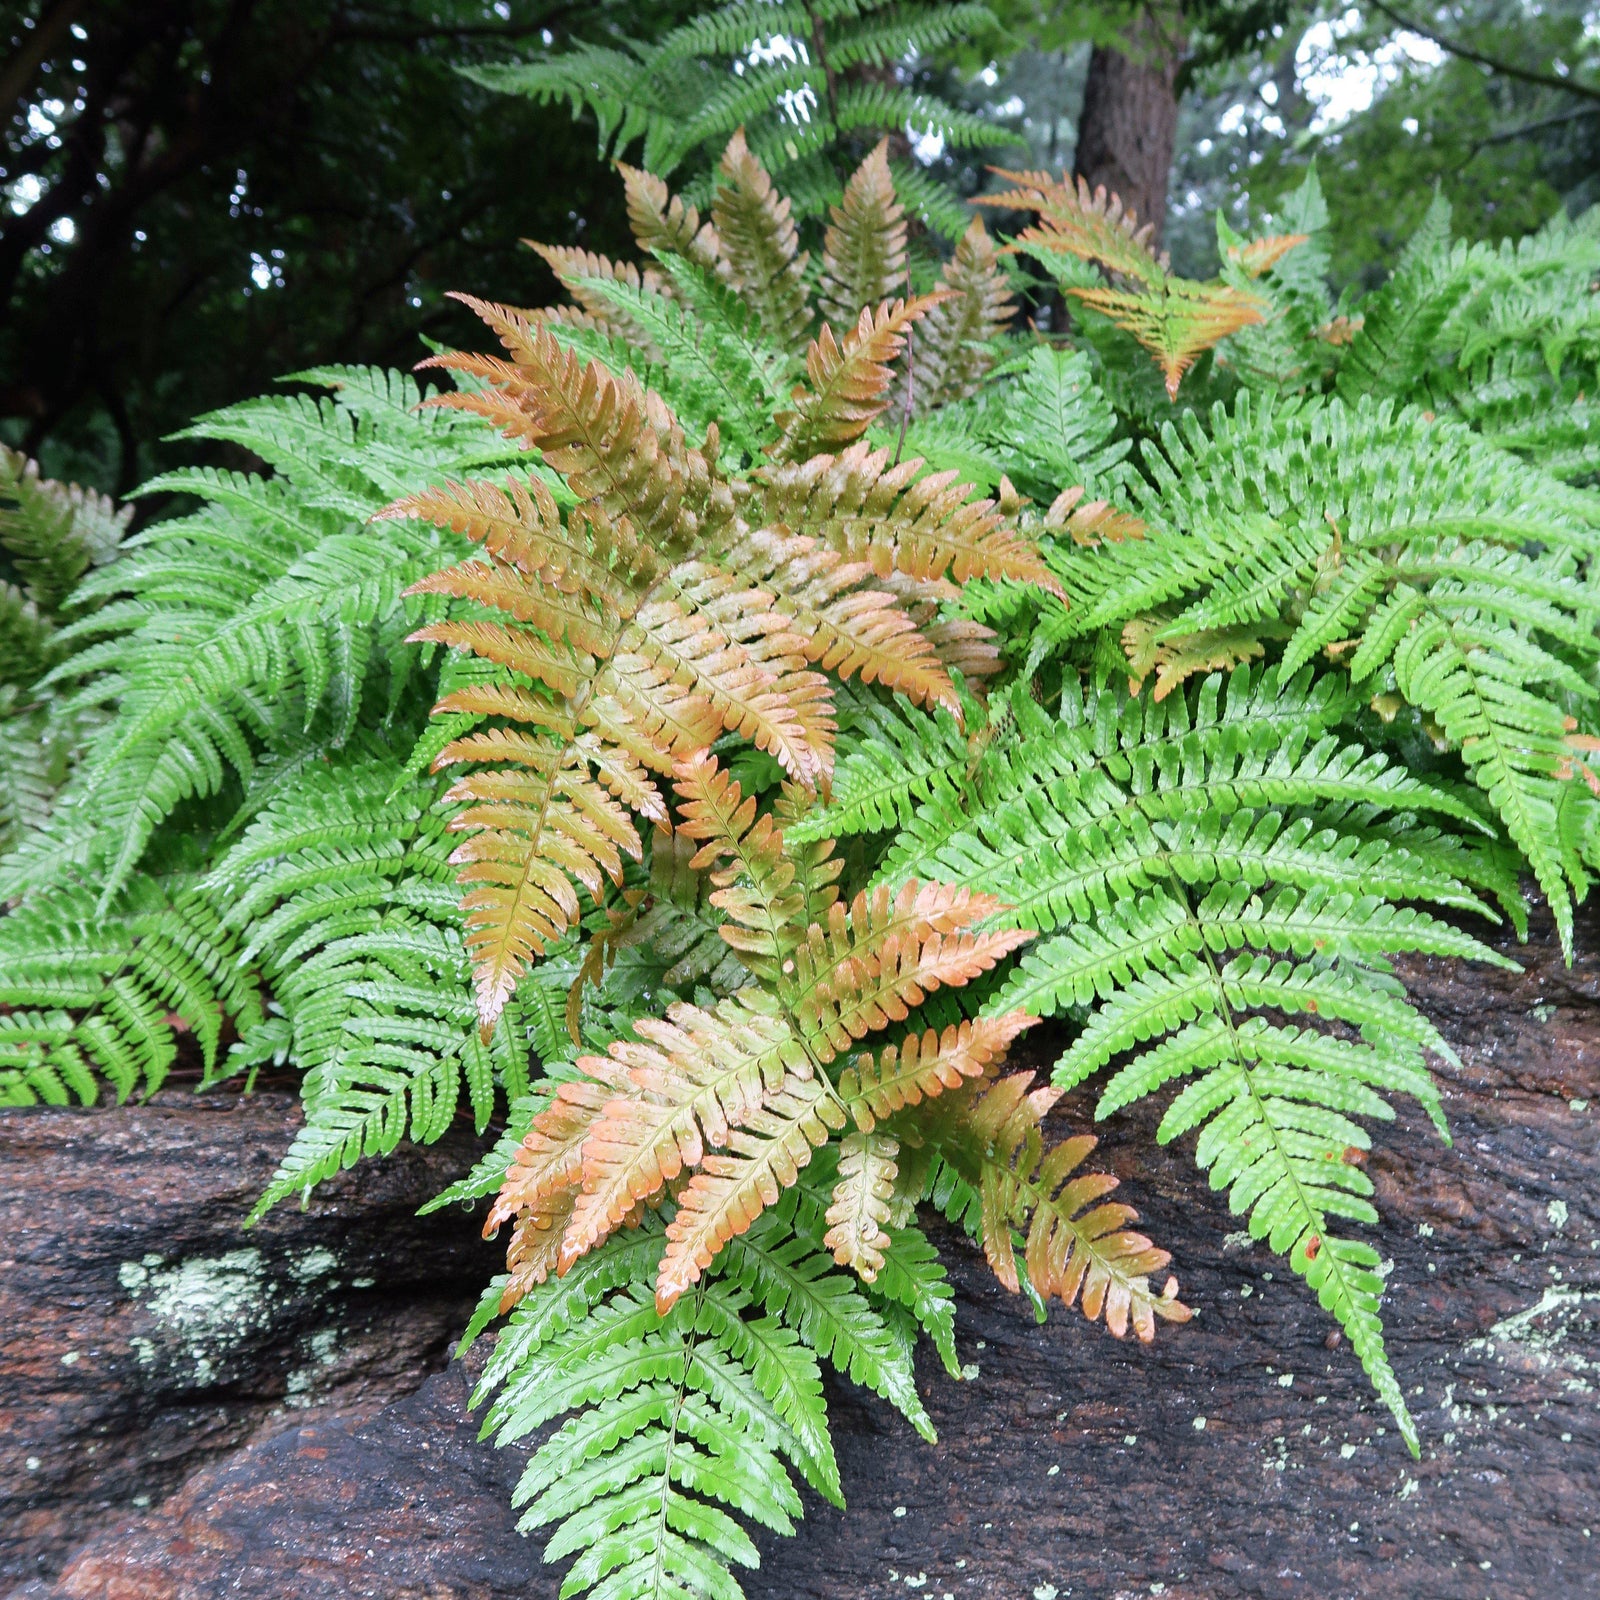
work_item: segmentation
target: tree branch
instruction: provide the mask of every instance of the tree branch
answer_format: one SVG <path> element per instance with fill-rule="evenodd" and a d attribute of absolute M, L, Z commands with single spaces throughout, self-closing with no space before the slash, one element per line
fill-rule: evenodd
<path fill-rule="evenodd" d="M 1467 61 L 1483 66 L 1496 73 L 1515 80 L 1600 102 L 1600 88 L 1577 80 L 1518 66 L 1474 49 L 1400 13 L 1383 0 L 1370 0 L 1374 7 L 1399 27 L 1428 39 L 1450 54 Z"/>

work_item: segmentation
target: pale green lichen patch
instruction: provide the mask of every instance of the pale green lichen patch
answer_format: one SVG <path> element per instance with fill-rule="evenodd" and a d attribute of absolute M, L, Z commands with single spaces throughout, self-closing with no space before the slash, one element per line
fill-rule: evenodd
<path fill-rule="evenodd" d="M 1594 1386 L 1590 1376 L 1597 1365 L 1579 1351 L 1572 1336 L 1595 1319 L 1591 1306 L 1600 1304 L 1600 1291 L 1578 1289 L 1558 1282 L 1547 1287 L 1536 1303 L 1496 1323 L 1486 1334 L 1465 1344 L 1462 1355 L 1490 1359 L 1500 1364 L 1561 1375 L 1560 1389 L 1569 1393 L 1591 1393 Z M 1455 1397 L 1455 1383 L 1446 1387 L 1442 1407 L 1457 1426 L 1496 1421 L 1504 1409 L 1487 1402 L 1487 1391 L 1478 1391 L 1475 1399 L 1459 1403 Z"/>
<path fill-rule="evenodd" d="M 325 1247 L 312 1247 L 283 1262 L 268 1263 L 259 1249 L 246 1248 L 211 1257 L 199 1257 L 168 1263 L 158 1253 L 120 1264 L 117 1279 L 130 1298 L 141 1303 L 155 1324 L 155 1333 L 132 1337 L 128 1343 L 142 1366 L 166 1362 L 188 1383 L 203 1388 L 219 1380 L 231 1356 L 271 1322 L 275 1304 L 286 1296 L 299 1299 L 312 1284 L 324 1289 L 336 1286 L 337 1257 Z M 325 1351 L 312 1342 L 316 1365 L 333 1360 L 331 1343 Z"/>

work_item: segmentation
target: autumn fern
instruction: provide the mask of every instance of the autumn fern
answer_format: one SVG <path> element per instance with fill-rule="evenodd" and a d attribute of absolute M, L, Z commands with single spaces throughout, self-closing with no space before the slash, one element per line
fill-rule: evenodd
<path fill-rule="evenodd" d="M 982 977 L 1029 936 L 1017 930 L 969 931 L 1005 908 L 962 887 L 908 883 L 844 898 L 840 862 L 826 840 L 786 846 L 783 824 L 803 799 L 793 788 L 768 812 L 705 755 L 674 770 L 674 829 L 700 846 L 686 869 L 708 874 L 723 939 L 749 973 L 746 986 L 710 1008 L 679 1002 L 578 1066 L 531 1122 L 489 1216 L 489 1229 L 512 1223 L 507 1272 L 484 1302 L 483 1317 L 510 1311 L 481 1391 L 502 1390 L 485 1424 L 505 1443 L 567 1409 L 579 1413 L 536 1454 L 516 1498 L 531 1505 L 526 1527 L 561 1521 L 546 1558 L 579 1555 L 566 1582 L 574 1593 L 620 1570 L 623 1593 L 655 1596 L 695 1571 L 714 1592 L 736 1592 L 703 1563 L 752 1564 L 753 1548 L 728 1513 L 685 1500 L 686 1489 L 783 1533 L 800 1510 L 782 1464 L 764 1453 L 748 1457 L 745 1477 L 702 1462 L 694 1443 L 718 1458 L 730 1418 L 714 1418 L 724 1362 L 742 1366 L 763 1401 L 755 1434 L 830 1498 L 841 1497 L 817 1381 L 817 1355 L 890 1400 L 931 1437 L 898 1327 L 925 1328 L 953 1367 L 947 1292 L 910 1214 L 946 1167 L 981 1194 L 981 1238 L 1001 1283 L 1080 1305 L 1119 1336 L 1188 1316 L 1172 1282 L 1159 1294 L 1149 1284 L 1168 1256 L 1128 1228 L 1130 1208 L 1101 1202 L 1116 1180 L 1077 1172 L 1095 1141 L 1083 1137 L 1047 1149 L 1040 1125 L 1056 1094 L 1028 1089 L 1029 1074 L 998 1077 L 1008 1045 L 1033 1019 L 1021 1009 L 919 1030 L 912 1014 L 928 995 Z M 899 1040 L 864 1052 L 858 1045 L 889 1028 Z"/>

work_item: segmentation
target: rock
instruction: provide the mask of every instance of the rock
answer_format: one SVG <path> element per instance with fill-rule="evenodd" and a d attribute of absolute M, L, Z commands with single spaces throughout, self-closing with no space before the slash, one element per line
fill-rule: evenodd
<path fill-rule="evenodd" d="M 39 1107 L 0 1113 L 0 1534 L 0 1589 L 58 1569 L 71 1548 L 120 1512 L 160 1501 L 217 1455 L 324 1408 L 362 1416 L 411 1391 L 442 1364 L 496 1259 L 466 1218 L 445 1214 L 417 1220 L 415 1210 L 459 1173 L 474 1147 L 468 1128 L 429 1148 L 404 1147 L 391 1162 L 365 1164 L 324 1187 L 308 1211 L 282 1205 L 254 1230 L 242 1226 L 300 1122 L 296 1098 L 281 1092 L 205 1096 L 171 1089 L 144 1105 L 73 1110 Z"/>
<path fill-rule="evenodd" d="M 1525 950 L 1523 976 L 1415 962 L 1405 975 L 1465 1062 L 1441 1075 L 1456 1144 L 1444 1149 L 1419 1114 L 1375 1130 L 1370 1165 L 1385 1222 L 1373 1236 L 1393 1265 L 1385 1308 L 1390 1352 L 1424 1436 L 1422 1461 L 1410 1459 L 1350 1352 L 1302 1284 L 1244 1235 L 1180 1150 L 1153 1147 L 1153 1109 L 1106 1124 L 1100 1155 L 1123 1177 L 1149 1231 L 1171 1250 L 1196 1320 L 1145 1347 L 1120 1343 L 1059 1307 L 1041 1328 L 959 1239 L 941 1233 L 959 1295 L 958 1338 L 976 1377 L 954 1385 L 931 1363 L 921 1373 L 941 1442 L 929 1448 L 877 1400 L 834 1382 L 831 1395 L 848 1512 L 808 1502 L 799 1539 L 762 1539 L 763 1568 L 745 1579 L 749 1600 L 1011 1600 L 1164 1595 L 1173 1600 L 1242 1600 L 1246 1597 L 1563 1600 L 1594 1594 L 1600 1552 L 1600 961 L 1563 969 L 1545 928 Z M 363 1417 L 324 1414 L 291 1431 L 257 1439 L 199 1472 L 160 1507 L 95 1528 L 55 1582 L 30 1583 L 20 1595 L 118 1600 L 303 1600 L 336 1595 L 441 1600 L 554 1600 L 560 1578 L 514 1530 L 508 1503 L 523 1457 L 478 1446 L 464 1407 L 468 1375 L 451 1367 L 407 1397 Z M 1063 1121 L 1083 1125 L 1091 1097 L 1080 1091 L 1063 1107 Z M 1030 1037 L 1033 1063 L 1048 1066 L 1052 1040 Z M 1581 948 L 1600 951 L 1600 926 L 1589 920 Z"/>

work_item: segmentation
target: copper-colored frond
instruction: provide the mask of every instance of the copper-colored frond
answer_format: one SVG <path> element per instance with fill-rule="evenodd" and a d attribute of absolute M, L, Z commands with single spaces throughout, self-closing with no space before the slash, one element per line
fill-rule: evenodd
<path fill-rule="evenodd" d="M 743 1127 L 730 1131 L 727 1151 L 707 1154 L 679 1199 L 679 1210 L 667 1228 L 667 1247 L 659 1268 L 656 1297 L 657 1310 L 664 1314 L 696 1281 L 730 1239 L 745 1232 L 761 1212 L 797 1181 L 800 1170 L 809 1163 L 813 1150 L 826 1142 L 830 1131 L 843 1125 L 843 1115 L 826 1084 L 815 1074 L 808 1078 L 786 1077 L 779 1092 L 767 1095 L 764 1105 L 750 1114 Z"/>
<path fill-rule="evenodd" d="M 993 363 L 991 342 L 1003 331 L 1016 311 L 1007 276 L 1000 267 L 997 253 L 980 217 L 975 217 L 941 272 L 941 285 L 951 296 L 930 310 L 917 330 L 914 371 L 909 375 L 914 409 L 919 412 L 972 395 Z"/>
<path fill-rule="evenodd" d="M 812 321 L 803 274 L 808 257 L 798 251 L 798 236 L 789 200 L 778 194 L 766 170 L 748 147 L 742 129 L 733 135 L 721 160 L 713 207 L 713 221 L 729 281 L 759 318 L 768 341 L 786 349 L 797 349 Z"/>
<path fill-rule="evenodd" d="M 1152 697 L 1159 702 L 1189 678 L 1200 673 L 1227 670 L 1264 656 L 1267 637 L 1286 636 L 1290 630 L 1269 618 L 1258 624 L 1205 630 L 1166 637 L 1163 618 L 1136 618 L 1123 626 L 1122 643 L 1128 662 L 1130 692 L 1137 693 L 1152 670 L 1157 675 Z"/>
<path fill-rule="evenodd" d="M 494 558 L 465 562 L 429 575 L 408 588 L 407 594 L 442 594 L 496 609 L 589 656 L 603 658 L 613 651 L 617 638 L 618 615 L 573 588 L 567 591 L 557 582 L 530 582 L 523 570 Z"/>
<path fill-rule="evenodd" d="M 524 240 L 551 268 L 558 280 L 597 327 L 620 336 L 647 359 L 659 359 L 659 354 L 643 325 L 597 285 L 616 283 L 634 290 L 661 290 L 660 274 L 630 262 L 620 262 L 580 247 L 547 245 Z"/>
<path fill-rule="evenodd" d="M 1133 335 L 1154 356 L 1163 373 L 1168 397 L 1174 400 L 1183 375 L 1200 355 L 1234 332 L 1263 320 L 1265 306 L 1254 296 L 1224 283 L 1202 284 L 1173 279 L 1154 293 L 1134 293 L 1111 289 L 1075 288 L 1067 291 Z"/>
<path fill-rule="evenodd" d="M 807 383 L 794 388 L 794 409 L 779 416 L 786 432 L 774 451 L 784 459 L 799 461 L 858 439 L 888 406 L 893 374 L 889 365 L 904 348 L 908 329 L 949 295 L 945 289 L 908 300 L 899 299 L 863 309 L 854 327 L 839 340 L 827 324 L 809 344 L 806 355 Z"/>
<path fill-rule="evenodd" d="M 575 517 L 570 528 L 564 528 L 550 490 L 537 478 L 508 474 L 502 486 L 481 480 L 435 486 L 396 501 L 379 512 L 374 520 L 413 517 L 431 522 L 484 545 L 492 557 L 511 564 L 541 584 L 576 585 L 614 611 L 627 616 L 633 609 L 627 566 L 617 571 L 618 557 L 637 558 L 637 548 L 604 538 L 612 529 Z"/>
<path fill-rule="evenodd" d="M 708 870 L 716 888 L 711 900 L 730 920 L 721 935 L 754 968 L 772 976 L 801 936 L 807 910 L 804 885 L 797 882 L 796 864 L 784 851 L 782 837 L 770 816 L 758 815 L 755 795 L 743 797 L 739 783 L 729 777 L 708 751 L 679 764 L 673 775 L 681 803 L 678 832 L 701 845 L 689 864 L 693 870 Z"/>
<path fill-rule="evenodd" d="M 580 752 L 567 742 L 527 740 L 518 767 L 474 772 L 460 779 L 445 798 L 467 804 L 452 820 L 453 829 L 471 834 L 451 855 L 464 887 L 465 940 L 474 968 L 480 1023 L 490 1029 L 528 965 L 577 920 L 582 908 L 570 880 L 574 878 L 598 898 L 604 877 L 621 882 L 621 856 L 642 857 L 642 844 L 627 812 L 591 778 Z"/>
<path fill-rule="evenodd" d="M 1018 929 L 977 933 L 966 931 L 1004 908 L 996 899 L 958 886 L 911 881 L 895 893 L 885 886 L 858 895 L 847 911 L 841 903 L 831 907 L 827 926 L 812 925 L 793 955 L 794 972 L 783 987 L 783 996 L 818 1057 L 826 1062 L 868 1033 L 904 1019 L 931 992 L 942 986 L 965 985 L 1033 935 Z"/>
<path fill-rule="evenodd" d="M 896 196 L 888 162 L 888 137 L 883 138 L 861 164 L 847 184 L 841 204 L 831 208 L 831 221 L 825 235 L 819 298 L 822 315 L 837 326 L 854 325 L 863 309 L 888 299 L 905 285 L 907 266 L 905 214 Z"/>
<path fill-rule="evenodd" d="M 764 524 L 822 538 L 850 560 L 866 561 L 880 577 L 896 571 L 919 581 L 950 576 L 959 584 L 977 576 L 1031 583 L 1060 596 L 1060 583 L 1025 536 L 988 499 L 972 500 L 972 489 L 949 471 L 916 478 L 924 463 L 919 458 L 891 465 L 889 453 L 859 442 L 837 455 L 821 455 L 800 463 L 774 464 L 762 469 Z"/>
<path fill-rule="evenodd" d="M 1289 252 L 1308 241 L 1309 234 L 1291 234 L 1256 238 L 1242 245 L 1230 246 L 1227 251 L 1228 259 L 1252 279 L 1259 277 L 1274 266 Z"/>
<path fill-rule="evenodd" d="M 533 1118 L 485 1221 L 484 1237 L 492 1237 L 507 1220 L 565 1191 L 577 1190 L 582 1177 L 582 1148 L 592 1124 L 616 1092 L 616 1073 L 609 1070 L 602 1079 L 583 1077 L 560 1085 L 549 1104 Z"/>
<path fill-rule="evenodd" d="M 513 312 L 459 295 L 499 331 L 515 359 L 511 372 L 501 363 L 490 369 L 500 397 L 494 404 L 517 417 L 519 439 L 542 450 L 547 464 L 562 475 L 598 525 L 626 526 L 640 547 L 668 557 L 687 549 L 710 528 L 731 515 L 731 497 L 716 472 L 711 452 L 689 448 L 674 415 L 658 395 L 644 389 L 631 371 L 617 375 L 565 348 L 552 332 Z M 440 364 L 462 366 L 456 358 L 440 358 Z"/>
<path fill-rule="evenodd" d="M 1015 1037 L 1038 1020 L 1021 1011 L 1011 1011 L 999 1016 L 985 1016 L 946 1027 L 942 1034 L 936 1029 L 910 1034 L 901 1044 L 886 1046 L 878 1057 L 864 1055 L 841 1075 L 839 1091 L 859 1128 L 869 1132 L 877 1122 L 908 1106 L 914 1106 L 991 1071 L 1004 1057 Z"/>
<path fill-rule="evenodd" d="M 841 1143 L 838 1166 L 839 1175 L 825 1219 L 831 1225 L 823 1240 L 838 1264 L 851 1267 L 865 1282 L 875 1281 L 891 1242 L 887 1232 L 895 1179 L 898 1175 L 899 1140 L 885 1132 L 857 1133 L 848 1134 Z"/>
<path fill-rule="evenodd" d="M 576 1191 L 565 1189 L 528 1206 L 517 1215 L 507 1253 L 508 1280 L 503 1288 L 498 1308 L 500 1315 L 506 1314 L 534 1288 L 543 1283 L 557 1270 L 562 1241 L 575 1204 Z"/>
<path fill-rule="evenodd" d="M 789 621 L 769 603 L 763 609 L 746 593 L 719 612 L 715 596 L 701 593 L 707 573 L 693 562 L 674 572 L 679 594 L 664 594 L 643 607 L 623 636 L 621 647 L 659 665 L 672 680 L 706 698 L 723 729 L 739 734 L 775 757 L 792 777 L 812 788 L 825 783 L 832 767 L 834 724 L 830 686 L 822 675 L 808 670 L 802 642 L 789 631 Z"/>
<path fill-rule="evenodd" d="M 774 592 L 794 625 L 807 659 L 844 677 L 879 683 L 925 705 L 943 704 L 959 717 L 961 703 L 935 649 L 893 592 L 861 587 L 875 576 L 867 563 L 849 561 L 818 539 L 790 535 L 778 529 L 760 529 L 740 541 L 721 558 L 723 566 Z"/>
<path fill-rule="evenodd" d="M 1166 282 L 1168 266 L 1165 256 L 1158 257 L 1152 249 L 1153 224 L 1139 224 L 1134 213 L 1125 210 L 1119 197 L 1108 194 L 1103 186 L 1091 190 L 1085 179 L 1056 178 L 1046 172 L 1013 172 L 996 168 L 997 174 L 1018 186 L 1001 194 L 978 196 L 978 204 L 1040 212 L 1041 221 L 1018 236 L 1018 241 L 1092 262 L 1152 289 Z"/>
<path fill-rule="evenodd" d="M 1145 524 L 1132 514 L 1120 511 L 1101 499 L 1083 501 L 1083 486 L 1074 486 L 1061 492 L 1046 512 L 1043 525 L 1053 533 L 1065 535 L 1081 546 L 1089 547 L 1145 537 Z"/>
<path fill-rule="evenodd" d="M 1186 1321 L 1193 1313 L 1177 1299 L 1177 1282 L 1170 1276 L 1160 1296 L 1150 1288 L 1149 1276 L 1167 1265 L 1170 1255 L 1124 1225 L 1137 1219 L 1132 1207 L 1098 1201 L 1118 1186 L 1116 1177 L 1092 1172 L 1073 1177 L 1097 1142 L 1085 1135 L 1045 1150 L 1041 1124 L 1061 1093 L 1053 1089 L 1030 1089 L 1031 1075 L 1024 1072 L 941 1102 L 937 1127 L 928 1127 L 947 1160 L 979 1187 L 986 1254 L 999 1280 L 1015 1292 L 1019 1287 L 1012 1230 L 1026 1229 L 1026 1262 L 1030 1281 L 1039 1293 L 1070 1305 L 1076 1300 L 1090 1321 L 1103 1317 L 1109 1331 L 1122 1338 L 1131 1324 L 1140 1341 L 1153 1339 L 1156 1320 Z"/>
<path fill-rule="evenodd" d="M 561 1252 L 561 1271 L 607 1236 L 640 1201 L 653 1196 L 684 1170 L 700 1166 L 708 1146 L 721 1147 L 790 1076 L 800 1079 L 811 1072 L 803 1051 L 781 1019 L 734 997 L 710 1012 L 688 1004 L 673 1005 L 665 1021 L 646 1019 L 635 1026 L 644 1042 L 618 1041 L 609 1047 L 610 1056 L 626 1075 L 629 1090 L 614 1097 L 594 1124 L 583 1148 L 583 1184 Z M 579 1064 L 586 1072 L 602 1063 L 586 1057 Z M 749 1000 L 760 1001 L 760 991 L 750 991 Z"/>
<path fill-rule="evenodd" d="M 652 173 L 618 162 L 618 170 L 623 178 L 630 226 L 641 249 L 651 254 L 679 254 L 714 272 L 719 267 L 720 247 L 714 228 L 709 222 L 702 225 L 696 208 L 679 197 L 671 196 L 665 181 Z"/>

